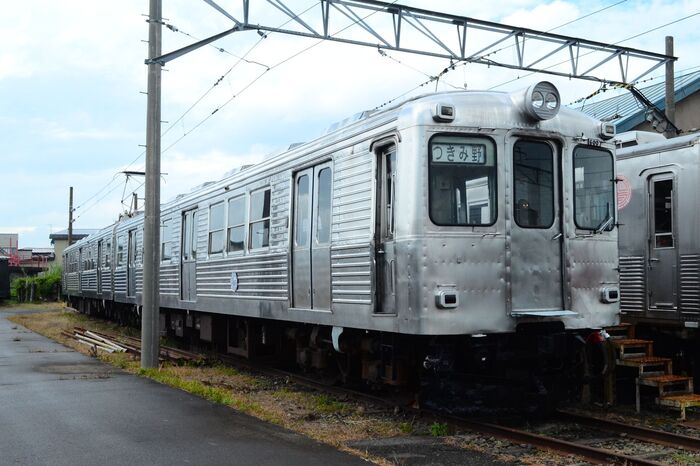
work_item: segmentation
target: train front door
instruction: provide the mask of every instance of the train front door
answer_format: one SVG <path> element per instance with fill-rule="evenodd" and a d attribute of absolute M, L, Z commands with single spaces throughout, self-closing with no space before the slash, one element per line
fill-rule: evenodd
<path fill-rule="evenodd" d="M 180 287 L 180 298 L 184 301 L 196 301 L 196 285 L 197 225 L 196 226 L 197 217 L 195 209 L 182 213 L 181 234 L 181 252 L 180 256 L 181 260 Z"/>
<path fill-rule="evenodd" d="M 649 180 L 649 233 L 647 286 L 648 294 L 648 307 L 650 312 L 673 312 L 677 311 L 676 273 L 677 269 L 677 239 L 675 233 L 675 223 L 674 219 L 675 199 L 674 179 L 672 174 L 653 175 Z"/>
<path fill-rule="evenodd" d="M 560 201 L 559 152 L 555 146 L 548 141 L 520 139 L 513 144 L 512 158 L 511 197 L 512 204 L 510 238 L 511 270 L 510 274 L 511 288 L 511 315 L 566 315 L 572 311 L 564 310 L 562 287 L 562 230 L 560 216 Z"/>
<path fill-rule="evenodd" d="M 127 296 L 132 297 L 136 295 L 136 253 L 137 252 L 136 245 L 136 230 L 130 230 L 128 233 L 128 244 L 127 249 L 128 253 L 127 262 Z"/>
<path fill-rule="evenodd" d="M 331 232 L 332 172 L 331 162 L 326 162 L 296 173 L 294 177 L 294 205 L 292 253 L 292 307 L 304 309 L 331 310 L 331 272 L 330 249 Z"/>

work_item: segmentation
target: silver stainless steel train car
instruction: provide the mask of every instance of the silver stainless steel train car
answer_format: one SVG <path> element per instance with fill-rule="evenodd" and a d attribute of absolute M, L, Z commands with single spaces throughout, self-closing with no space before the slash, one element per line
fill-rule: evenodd
<path fill-rule="evenodd" d="M 386 110 L 365 112 L 330 128 L 325 135 L 207 184 L 162 206 L 160 293 L 163 327 L 196 341 L 224 341 L 223 349 L 246 354 L 262 350 L 281 338 L 294 341 L 289 350 L 299 363 L 322 368 L 333 354 L 358 355 L 362 378 L 395 382 L 402 377 L 410 353 L 419 353 L 423 367 L 447 367 L 457 352 L 472 358 L 483 370 L 496 368 L 495 360 L 519 361 L 529 355 L 558 362 L 569 349 L 566 337 L 616 323 L 619 315 L 615 177 L 612 139 L 615 128 L 560 105 L 560 95 L 551 83 L 541 82 L 519 93 L 458 91 L 421 96 Z M 66 249 L 64 292 L 78 308 L 91 312 L 139 311 L 142 282 L 142 215 L 124 219 Z"/>
<path fill-rule="evenodd" d="M 620 247 L 621 311 L 627 321 L 638 323 L 651 323 L 696 330 L 700 324 L 700 189 L 700 132 L 667 140 L 661 135 L 632 132 L 620 135 L 622 148 L 617 151 L 618 157 L 617 167 L 622 185 L 619 192 Z"/>

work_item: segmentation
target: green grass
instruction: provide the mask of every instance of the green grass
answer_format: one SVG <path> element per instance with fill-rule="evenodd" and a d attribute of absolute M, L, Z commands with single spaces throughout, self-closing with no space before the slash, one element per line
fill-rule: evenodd
<path fill-rule="evenodd" d="M 446 423 L 442 423 L 434 422 L 430 427 L 430 434 L 435 437 L 445 436 L 449 434 L 449 429 L 447 424 Z"/>
<path fill-rule="evenodd" d="M 313 408 L 317 413 L 322 414 L 340 414 L 348 411 L 349 407 L 344 403 L 335 400 L 327 394 L 319 394 L 312 397 Z"/>
<path fill-rule="evenodd" d="M 401 432 L 405 434 L 412 434 L 414 430 L 413 424 L 409 422 L 402 422 L 400 423 L 399 423 L 398 427 Z"/>
<path fill-rule="evenodd" d="M 183 379 L 165 370 L 155 368 L 153 369 L 147 369 L 141 368 L 138 372 L 139 375 L 150 378 L 156 381 L 188 392 L 206 399 L 215 403 L 227 405 L 234 405 L 234 400 L 229 391 L 222 388 L 208 386 L 198 381 Z"/>

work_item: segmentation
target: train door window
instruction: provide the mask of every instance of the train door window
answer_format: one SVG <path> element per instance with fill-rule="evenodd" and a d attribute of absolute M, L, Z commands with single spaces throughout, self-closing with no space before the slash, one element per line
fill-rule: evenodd
<path fill-rule="evenodd" d="M 197 224 L 198 220 L 198 215 L 197 211 L 191 211 L 190 238 L 190 258 L 196 261 L 197 255 L 197 238 L 198 228 Z"/>
<path fill-rule="evenodd" d="M 429 178 L 429 211 L 431 220 L 437 225 L 454 226 L 487 226 L 495 223 L 497 215 L 496 192 L 496 153 L 495 144 L 489 139 L 481 137 L 468 137 L 440 135 L 432 137 L 429 146 Z"/>
<path fill-rule="evenodd" d="M 227 243 L 227 252 L 239 252 L 244 251 L 245 243 L 245 196 L 241 196 L 228 201 L 228 220 Z"/>
<path fill-rule="evenodd" d="M 104 266 L 106 267 L 110 267 L 111 265 L 111 250 L 112 244 L 109 240 L 106 242 L 106 246 L 104 250 Z"/>
<path fill-rule="evenodd" d="M 396 158 L 396 151 L 395 146 L 391 146 L 391 148 L 383 153 L 384 181 L 384 198 L 385 218 L 384 233 L 386 238 L 393 238 L 395 221 L 395 211 L 394 207 L 395 201 Z"/>
<path fill-rule="evenodd" d="M 297 178 L 296 194 L 297 192 L 296 207 L 295 232 L 295 246 L 307 246 L 310 232 L 311 199 L 310 196 L 310 181 L 308 175 L 302 175 Z"/>
<path fill-rule="evenodd" d="M 590 230 L 598 230 L 607 224 L 606 230 L 612 230 L 614 223 L 615 206 L 614 201 L 614 171 L 612 154 L 605 149 L 583 146 L 575 147 L 573 154 L 574 164 L 574 211 L 575 223 L 578 228 Z"/>
<path fill-rule="evenodd" d="M 210 207 L 209 212 L 209 221 L 208 250 L 209 254 L 215 254 L 222 253 L 224 248 L 224 203 L 220 202 Z"/>
<path fill-rule="evenodd" d="M 172 224 L 171 220 L 165 220 L 161 225 L 160 237 L 161 247 L 160 252 L 161 258 L 161 262 L 169 262 L 172 257 L 172 244 L 171 240 L 172 230 Z"/>
<path fill-rule="evenodd" d="M 117 237 L 117 251 L 116 266 L 123 266 L 125 263 L 125 254 L 126 238 L 123 234 Z"/>
<path fill-rule="evenodd" d="M 654 210 L 654 239 L 656 248 L 674 248 L 673 227 L 673 179 L 658 180 L 653 182 Z"/>
<path fill-rule="evenodd" d="M 268 247 L 269 243 L 270 209 L 270 189 L 264 189 L 250 194 L 250 215 L 249 238 L 249 249 L 254 249 Z"/>
<path fill-rule="evenodd" d="M 316 234 L 316 244 L 326 244 L 330 242 L 331 213 L 331 206 L 332 194 L 331 190 L 332 182 L 332 175 L 330 166 L 319 170 L 317 177 L 317 212 L 315 224 Z"/>
<path fill-rule="evenodd" d="M 514 198 L 514 218 L 519 227 L 534 228 L 550 228 L 554 221 L 554 186 L 553 153 L 552 147 L 545 142 L 520 140 L 515 143 L 513 150 Z"/>

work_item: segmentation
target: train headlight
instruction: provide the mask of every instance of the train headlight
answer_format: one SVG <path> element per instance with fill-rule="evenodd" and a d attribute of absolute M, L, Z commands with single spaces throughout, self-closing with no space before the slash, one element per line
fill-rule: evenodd
<path fill-rule="evenodd" d="M 537 120 L 547 120 L 556 116 L 560 108 L 561 99 L 558 91 L 552 83 L 546 81 L 542 81 L 528 88 L 525 94 L 525 100 L 524 104 L 526 113 L 531 117 Z"/>

